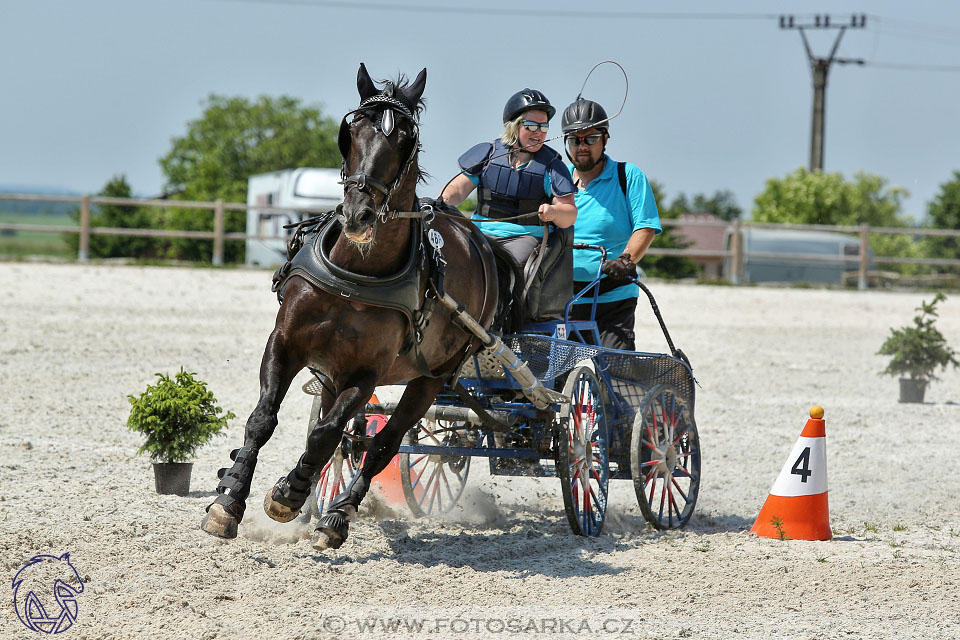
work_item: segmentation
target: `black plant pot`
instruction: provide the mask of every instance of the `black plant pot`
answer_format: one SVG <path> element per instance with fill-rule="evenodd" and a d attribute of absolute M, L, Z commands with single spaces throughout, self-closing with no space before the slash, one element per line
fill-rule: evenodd
<path fill-rule="evenodd" d="M 173 494 L 181 496 L 186 496 L 189 492 L 190 482 L 193 463 L 189 462 L 183 463 L 153 463 L 156 492 L 160 494 Z"/>
<path fill-rule="evenodd" d="M 909 378 L 899 378 L 900 388 L 900 395 L 899 402 L 904 403 L 922 403 L 924 399 L 925 389 L 927 384 L 927 380 L 920 380 Z"/>

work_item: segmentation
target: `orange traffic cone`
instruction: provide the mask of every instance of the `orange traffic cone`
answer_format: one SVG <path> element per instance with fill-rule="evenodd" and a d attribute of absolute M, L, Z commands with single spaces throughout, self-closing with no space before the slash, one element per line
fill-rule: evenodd
<path fill-rule="evenodd" d="M 829 540 L 832 536 L 829 520 L 824 410 L 819 405 L 810 408 L 810 417 L 779 475 L 750 532 L 765 537 L 784 539 Z"/>
<path fill-rule="evenodd" d="M 406 505 L 406 500 L 404 496 L 401 482 L 399 456 L 398 454 L 391 461 L 385 469 L 372 480 L 370 488 L 382 496 L 388 505 Z M 367 435 L 372 437 L 386 425 L 388 418 L 382 414 L 367 414 Z M 368 404 L 379 404 L 377 396 L 373 394 Z"/>

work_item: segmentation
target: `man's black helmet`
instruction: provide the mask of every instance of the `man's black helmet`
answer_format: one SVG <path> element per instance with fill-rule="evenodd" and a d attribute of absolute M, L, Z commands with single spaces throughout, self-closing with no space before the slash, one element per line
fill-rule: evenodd
<path fill-rule="evenodd" d="M 509 98 L 504 108 L 503 115 L 503 120 L 504 124 L 516 118 L 524 112 L 533 109 L 537 109 L 545 111 L 548 116 L 548 120 L 552 118 L 556 112 L 556 108 L 552 106 L 547 98 L 542 92 L 532 89 L 526 88 L 521 91 L 516 93 Z"/>
<path fill-rule="evenodd" d="M 594 101 L 579 98 L 566 108 L 563 114 L 561 124 L 563 133 L 566 134 L 590 128 L 599 128 L 605 130 L 609 128 L 607 113 L 602 106 Z"/>

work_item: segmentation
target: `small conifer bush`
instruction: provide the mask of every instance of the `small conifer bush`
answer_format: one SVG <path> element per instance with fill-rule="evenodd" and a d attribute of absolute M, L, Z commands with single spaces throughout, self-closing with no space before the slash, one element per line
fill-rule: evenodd
<path fill-rule="evenodd" d="M 942 293 L 937 293 L 934 299 L 929 303 L 922 301 L 921 306 L 916 308 L 919 313 L 913 318 L 913 326 L 905 326 L 898 329 L 891 329 L 891 334 L 879 349 L 878 354 L 891 356 L 891 360 L 882 374 L 905 377 L 926 382 L 938 379 L 935 375 L 937 369 L 960 365 L 956 357 L 956 352 L 948 345 L 943 335 L 934 325 L 937 317 L 936 305 L 946 299 Z"/>
<path fill-rule="evenodd" d="M 227 421 L 236 417 L 230 410 L 221 416 L 222 410 L 213 394 L 207 390 L 206 383 L 195 378 L 195 373 L 187 372 L 182 368 L 173 378 L 157 372 L 158 382 L 149 386 L 139 397 L 128 395 L 131 411 L 127 421 L 128 428 L 145 436 L 147 441 L 138 449 L 138 454 L 148 453 L 154 462 L 184 462 L 194 457 L 196 450 L 227 426 Z"/>

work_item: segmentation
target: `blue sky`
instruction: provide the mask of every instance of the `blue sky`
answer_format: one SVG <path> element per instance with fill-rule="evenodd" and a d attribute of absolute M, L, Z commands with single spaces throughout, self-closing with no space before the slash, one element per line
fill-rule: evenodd
<path fill-rule="evenodd" d="M 779 29 L 776 15 L 790 12 L 807 21 L 817 12 L 845 20 L 853 13 L 867 13 L 867 28 L 846 32 L 837 55 L 867 60 L 867 66 L 832 66 L 827 93 L 825 169 L 849 176 L 859 170 L 880 174 L 911 191 L 904 213 L 917 217 L 960 163 L 960 2 L 822 2 L 818 3 L 581 1 L 456 3 L 445 0 L 371 0 L 348 9 L 343 2 L 301 0 L 0 0 L 0 59 L 4 68 L 0 110 L 0 185 L 41 186 L 96 193 L 114 174 L 125 174 L 138 195 L 155 195 L 164 186 L 158 160 L 202 111 L 202 102 L 211 92 L 231 96 L 292 95 L 336 118 L 357 105 L 356 70 L 362 60 L 376 79 L 428 69 L 427 108 L 422 119 L 423 165 L 435 178 L 424 192 L 432 196 L 456 169 L 456 157 L 473 143 L 498 136 L 503 103 L 510 94 L 526 86 L 541 89 L 560 109 L 574 98 L 593 64 L 609 58 L 622 63 L 629 76 L 629 92 L 622 116 L 611 124 L 610 155 L 636 163 L 672 196 L 730 189 L 747 212 L 768 178 L 783 176 L 808 163 L 812 92 L 810 71 L 799 33 Z M 622 75 L 610 65 L 595 72 L 583 94 L 615 111 L 624 95 Z M 826 56 L 837 33 L 833 30 L 808 32 L 815 55 Z M 475 13 L 409 10 L 411 6 L 476 9 Z"/>

